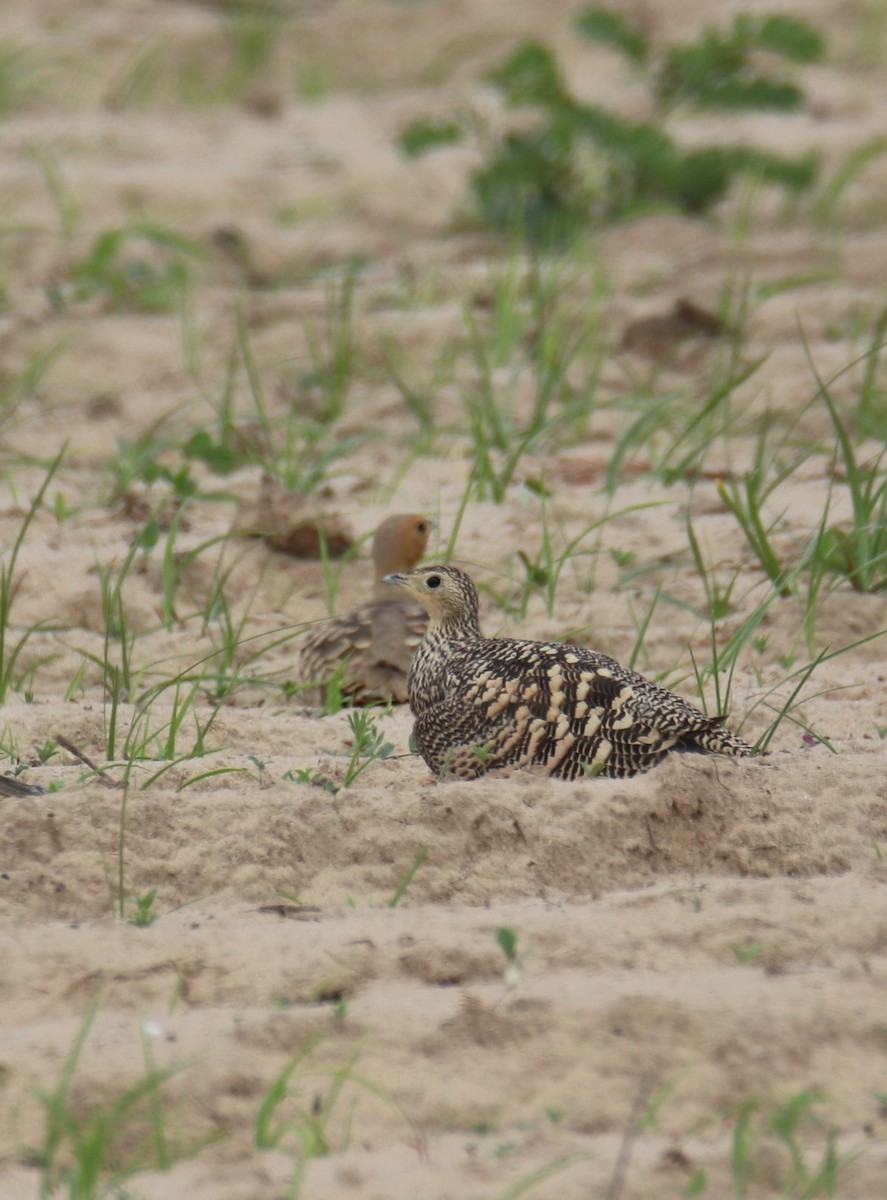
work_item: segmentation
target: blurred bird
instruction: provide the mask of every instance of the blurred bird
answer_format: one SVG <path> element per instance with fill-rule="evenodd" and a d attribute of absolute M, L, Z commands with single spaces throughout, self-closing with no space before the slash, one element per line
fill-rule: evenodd
<path fill-rule="evenodd" d="M 315 685 L 302 693 L 307 703 L 322 704 L 328 684 L 335 680 L 343 696 L 353 705 L 407 701 L 407 676 L 413 655 L 425 632 L 427 617 L 423 607 L 407 595 L 383 581 L 383 576 L 393 572 L 409 571 L 418 563 L 426 550 L 433 523 L 420 514 L 400 514 L 387 519 L 377 529 L 372 542 L 373 584 L 372 599 L 347 615 L 326 621 L 306 637 L 300 657 L 299 674 L 302 681 Z"/>
<path fill-rule="evenodd" d="M 46 789 L 38 785 L 29 785 L 13 777 L 5 775 L 0 775 L 0 794 L 21 797 L 47 794 Z"/>
<path fill-rule="evenodd" d="M 570 644 L 483 637 L 479 628 L 477 591 L 469 576 L 453 566 L 430 565 L 407 573 L 391 573 L 386 579 L 420 600 L 430 616 L 427 632 L 414 657 L 408 680 L 409 701 L 416 719 L 414 734 L 419 751 L 434 775 L 473 779 L 499 767 L 536 767 L 542 774 L 572 779 L 583 775 L 628 776 L 650 769 L 672 749 L 704 751 L 739 757 L 754 754 L 754 748 L 691 704 L 606 655 Z"/>

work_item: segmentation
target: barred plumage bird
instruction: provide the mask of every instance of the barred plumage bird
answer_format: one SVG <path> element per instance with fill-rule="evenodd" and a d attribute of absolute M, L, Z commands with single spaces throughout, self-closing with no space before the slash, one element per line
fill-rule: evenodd
<path fill-rule="evenodd" d="M 410 571 L 424 555 L 433 523 L 420 514 L 399 514 L 384 521 L 377 529 L 372 542 L 373 578 L 373 599 L 352 612 L 324 623 L 306 637 L 300 656 L 299 673 L 301 680 L 316 685 L 301 692 L 307 703 L 322 704 L 327 684 L 336 676 L 341 691 L 351 704 L 360 705 L 391 701 L 402 704 L 407 701 L 407 676 L 412 658 L 428 624 L 425 609 L 407 595 L 381 580 L 389 572 Z"/>
<path fill-rule="evenodd" d="M 570 644 L 483 637 L 479 628 L 477 591 L 469 575 L 453 566 L 428 565 L 410 572 L 387 575 L 387 582 L 399 584 L 427 608 L 430 626 L 413 660 L 408 685 L 418 750 L 434 775 L 471 779 L 503 767 L 534 767 L 546 775 L 572 779 L 586 774 L 625 777 L 650 769 L 672 749 L 699 750 L 739 757 L 753 754 L 755 749 L 691 704 L 606 655 Z"/>

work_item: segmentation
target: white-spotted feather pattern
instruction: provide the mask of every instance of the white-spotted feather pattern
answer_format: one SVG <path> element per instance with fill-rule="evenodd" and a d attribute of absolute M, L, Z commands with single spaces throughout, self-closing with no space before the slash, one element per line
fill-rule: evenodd
<path fill-rule="evenodd" d="M 414 657 L 408 683 L 417 747 L 434 775 L 470 779 L 504 767 L 532 767 L 545 774 L 571 779 L 590 774 L 622 777 L 648 770 L 674 748 L 706 751 L 739 757 L 755 753 L 751 746 L 685 700 L 604 654 L 567 644 L 483 637 L 479 629 L 477 592 L 469 576 L 455 567 L 434 565 L 387 577 L 421 601 L 430 615 L 428 630 Z"/>

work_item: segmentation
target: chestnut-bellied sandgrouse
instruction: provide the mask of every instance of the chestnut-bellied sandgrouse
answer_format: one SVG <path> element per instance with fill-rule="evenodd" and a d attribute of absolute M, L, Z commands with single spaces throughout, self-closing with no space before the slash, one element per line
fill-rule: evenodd
<path fill-rule="evenodd" d="M 503 767 L 534 767 L 545 775 L 574 779 L 582 775 L 629 776 L 649 769 L 673 749 L 691 749 L 733 756 L 753 755 L 755 749 L 691 704 L 606 655 L 570 644 L 484 637 L 479 630 L 477 590 L 468 574 L 452 566 L 431 565 L 387 576 L 386 582 L 398 584 L 423 604 L 429 615 L 429 627 L 414 657 L 408 679 L 409 700 L 415 719 L 414 739 L 424 760 L 435 775 L 470 779 Z"/>
<path fill-rule="evenodd" d="M 424 555 L 433 523 L 420 514 L 400 514 L 387 519 L 377 529 L 372 542 L 373 586 L 372 599 L 348 614 L 323 623 L 306 637 L 300 657 L 299 674 L 303 681 L 315 685 L 302 693 L 307 703 L 322 703 L 326 687 L 335 678 L 342 694 L 351 704 L 362 705 L 392 701 L 403 704 L 407 699 L 407 677 L 412 657 L 424 634 L 427 623 L 426 610 L 402 591 L 382 581 L 382 577 L 391 572 L 411 570 Z"/>

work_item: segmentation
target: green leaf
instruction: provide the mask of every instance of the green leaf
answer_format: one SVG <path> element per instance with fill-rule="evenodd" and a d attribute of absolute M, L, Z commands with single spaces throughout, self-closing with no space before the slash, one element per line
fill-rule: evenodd
<path fill-rule="evenodd" d="M 755 38 L 758 45 L 772 50 L 793 61 L 800 62 L 819 62 L 824 60 L 826 47 L 824 38 L 818 31 L 805 22 L 780 14 L 775 14 L 764 18 Z"/>
<path fill-rule="evenodd" d="M 788 158 L 739 146 L 729 151 L 729 159 L 734 170 L 755 174 L 768 183 L 777 184 L 799 194 L 811 187 L 815 181 L 819 170 L 819 160 L 817 155 L 811 152 L 798 158 Z"/>
<path fill-rule="evenodd" d="M 150 551 L 156 545 L 159 538 L 159 523 L 156 515 L 152 515 L 147 521 L 145 525 L 135 538 L 135 543 L 139 549 Z"/>
<path fill-rule="evenodd" d="M 484 220 L 492 227 L 508 234 L 517 233 L 537 244 L 555 244 L 564 242 L 577 233 L 586 221 L 590 197 L 569 154 L 563 151 L 560 138 L 547 129 L 535 134 L 513 134 L 506 137 L 489 163 L 475 171 L 472 177 L 472 187 Z"/>
<path fill-rule="evenodd" d="M 517 957 L 517 935 L 515 931 L 508 927 L 498 927 L 495 932 L 496 940 L 506 959 L 510 963 L 515 962 Z"/>
<path fill-rule="evenodd" d="M 530 42 L 521 46 L 505 62 L 502 66 L 490 72 L 488 78 L 502 91 L 507 103 L 513 106 L 524 104 L 535 104 L 543 106 L 556 106 L 565 102 L 567 95 L 558 65 L 551 51 L 539 43 Z"/>
<path fill-rule="evenodd" d="M 758 24 L 748 17 L 739 17 L 735 22 L 731 32 L 727 37 L 709 29 L 696 42 L 670 47 L 663 58 L 656 83 L 656 91 L 661 101 L 668 104 L 688 103 L 705 108 L 793 111 L 802 108 L 806 99 L 803 91 L 791 81 L 764 74 L 753 68 L 749 53 L 759 46 L 782 53 L 780 43 L 793 44 L 801 54 L 801 42 L 792 42 L 791 30 L 779 22 Z M 813 53 L 816 47 L 803 43 Z"/>
<path fill-rule="evenodd" d="M 201 430 L 193 434 L 183 447 L 183 452 L 188 459 L 202 461 L 218 474 L 223 475 L 229 474 L 240 465 L 241 460 L 231 447 L 222 443 L 215 443 L 207 431 Z"/>
<path fill-rule="evenodd" d="M 580 12 L 575 23 L 577 31 L 587 39 L 619 49 L 634 63 L 641 65 L 647 61 L 650 49 L 648 40 L 642 32 L 617 13 L 607 9 L 591 7 Z"/>
<path fill-rule="evenodd" d="M 457 143 L 463 139 L 465 131 L 457 120 L 445 118 L 419 119 L 405 128 L 398 137 L 398 143 L 401 150 L 408 158 L 417 158 L 432 150 Z"/>

